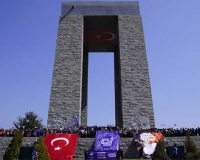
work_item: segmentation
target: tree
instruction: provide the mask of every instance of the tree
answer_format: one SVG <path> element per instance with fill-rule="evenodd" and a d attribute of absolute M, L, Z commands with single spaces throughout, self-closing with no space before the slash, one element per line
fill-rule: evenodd
<path fill-rule="evenodd" d="M 23 136 L 21 131 L 16 130 L 15 132 L 14 130 L 14 133 L 13 138 L 11 142 L 7 148 L 5 153 L 3 157 L 4 160 L 15 160 L 18 156 L 20 151 L 21 143 L 22 145 L 22 140 Z"/>
<path fill-rule="evenodd" d="M 158 142 L 156 146 L 155 151 L 154 151 L 152 160 L 162 160 L 160 159 L 164 160 L 168 160 L 168 156 L 166 152 L 165 141 L 164 143 L 164 138 L 163 138 L 159 141 Z"/>
<path fill-rule="evenodd" d="M 185 146 L 186 154 L 191 153 L 195 154 L 196 152 L 197 154 L 197 150 L 198 152 L 197 146 L 194 141 L 190 138 L 190 136 L 189 132 L 187 132 L 186 141 L 185 142 Z"/>
<path fill-rule="evenodd" d="M 21 128 L 26 129 L 35 128 L 35 127 L 39 128 L 43 127 L 42 123 L 43 119 L 40 118 L 37 114 L 32 111 L 28 112 L 26 112 L 25 115 L 25 117 L 23 117 L 19 116 L 17 119 L 17 121 L 13 122 L 14 126 L 18 129 Z"/>
<path fill-rule="evenodd" d="M 50 160 L 50 157 L 48 153 L 47 148 L 44 144 L 44 139 L 41 135 L 38 140 L 38 142 L 35 146 L 35 150 L 37 151 L 37 155 L 35 159 L 36 160 Z"/>
<path fill-rule="evenodd" d="M 200 160 L 200 151 L 199 151 L 195 153 L 188 153 L 186 156 L 186 160 Z"/>
<path fill-rule="evenodd" d="M 198 151 L 197 145 L 195 143 L 190 137 L 189 131 L 188 130 L 185 143 L 186 155 L 186 159 L 189 160 L 200 160 L 200 151 Z"/>

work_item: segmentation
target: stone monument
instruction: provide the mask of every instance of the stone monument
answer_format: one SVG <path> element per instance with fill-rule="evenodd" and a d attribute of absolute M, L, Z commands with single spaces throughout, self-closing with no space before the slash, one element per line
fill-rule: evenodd
<path fill-rule="evenodd" d="M 139 2 L 121 1 L 108 1 L 100 2 L 94 1 L 80 2 L 63 2 L 61 12 L 58 29 L 55 60 L 53 74 L 49 108 L 48 115 L 48 126 L 56 128 L 58 127 L 62 128 L 71 127 L 78 125 L 87 125 L 87 113 L 88 107 L 87 103 L 88 81 L 88 52 L 114 52 L 115 100 L 115 125 L 123 127 L 146 128 L 155 127 L 151 90 L 148 66 L 145 45 L 142 21 L 139 8 Z"/>

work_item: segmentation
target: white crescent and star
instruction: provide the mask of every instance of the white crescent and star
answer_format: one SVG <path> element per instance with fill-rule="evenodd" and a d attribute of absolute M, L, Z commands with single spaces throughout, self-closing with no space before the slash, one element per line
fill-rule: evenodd
<path fill-rule="evenodd" d="M 67 143 L 63 146 L 65 146 L 69 144 L 69 140 L 68 139 L 63 137 L 58 137 L 60 138 L 55 138 L 51 141 L 51 145 L 54 146 L 54 142 L 62 140 L 66 142 Z M 62 149 L 59 145 L 58 147 L 55 147 L 54 150 L 58 150 L 58 152 L 61 148 Z"/>
<path fill-rule="evenodd" d="M 58 146 L 59 147 L 55 147 L 54 150 L 58 150 L 58 152 L 61 148 Z"/>
<path fill-rule="evenodd" d="M 110 41 L 115 39 L 116 37 L 116 35 L 114 33 L 110 32 L 103 32 L 105 33 L 96 35 L 97 38 L 102 38 L 104 39 L 102 40 L 105 40 Z M 111 36 L 109 38 L 103 38 L 103 37 L 103 35 L 107 34 Z"/>

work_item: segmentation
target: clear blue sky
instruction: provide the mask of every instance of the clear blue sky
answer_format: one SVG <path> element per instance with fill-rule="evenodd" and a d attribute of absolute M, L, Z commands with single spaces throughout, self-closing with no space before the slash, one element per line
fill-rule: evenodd
<path fill-rule="evenodd" d="M 175 124 L 179 127 L 196 127 L 200 126 L 200 121 L 199 117 L 200 109 L 200 11 L 200 0 L 140 0 L 140 7 L 143 23 L 150 76 L 152 92 L 153 103 L 155 115 L 156 127 L 161 127 L 162 124 L 168 127 Z M 0 0 L 0 126 L 6 129 L 13 127 L 13 122 L 20 116 L 24 116 L 24 112 L 33 111 L 43 118 L 43 122 L 46 126 L 50 96 L 50 92 L 55 52 L 58 23 L 61 10 L 61 0 Z M 114 97 L 113 58 L 113 54 L 90 54 L 89 79 L 89 125 L 96 124 L 101 125 L 114 124 Z M 105 85 L 101 85 L 100 81 L 104 81 Z M 103 118 L 97 116 L 99 115 L 103 116 Z M 109 111 L 105 112 L 106 108 Z M 101 71 L 104 71 L 103 75 Z"/>

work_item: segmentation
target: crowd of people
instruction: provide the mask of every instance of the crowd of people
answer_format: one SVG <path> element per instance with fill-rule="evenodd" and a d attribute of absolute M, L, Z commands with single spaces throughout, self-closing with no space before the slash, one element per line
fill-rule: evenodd
<path fill-rule="evenodd" d="M 154 128 L 146 129 L 128 128 L 124 128 L 116 126 L 81 126 L 78 128 L 74 127 L 76 128 L 61 129 L 57 129 L 39 128 L 25 129 L 21 129 L 24 137 L 33 137 L 44 136 L 48 133 L 53 133 L 51 134 L 58 133 L 78 133 L 80 138 L 94 138 L 96 133 L 96 131 L 118 131 L 120 136 L 121 137 L 126 138 L 135 137 L 142 133 L 147 132 L 147 133 L 158 132 L 162 133 L 164 137 L 169 137 L 186 136 L 188 132 L 190 136 L 199 136 L 200 134 L 200 128 L 175 128 Z M 17 129 L 12 128 L 10 129 L 0 129 L 0 136 L 3 136 L 12 137 L 14 132 Z"/>

